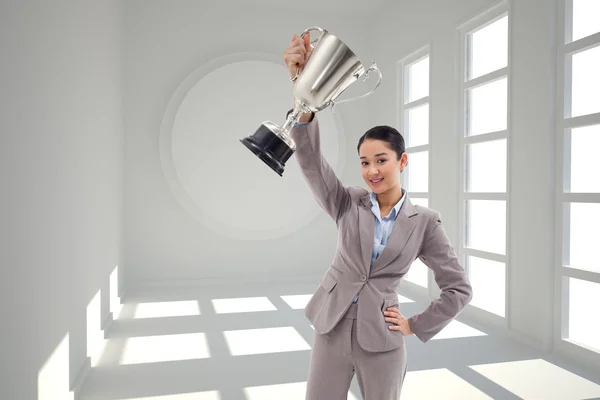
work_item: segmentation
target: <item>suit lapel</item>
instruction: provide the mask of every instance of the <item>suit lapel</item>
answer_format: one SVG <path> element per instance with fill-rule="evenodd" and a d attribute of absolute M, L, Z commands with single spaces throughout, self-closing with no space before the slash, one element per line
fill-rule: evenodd
<path fill-rule="evenodd" d="M 383 251 L 370 268 L 370 274 L 383 268 L 393 261 L 400 253 L 403 250 L 417 224 L 410 218 L 418 213 L 410 201 L 408 194 L 402 206 Z M 363 259 L 369 267 L 373 249 L 375 222 L 375 218 L 371 210 L 371 202 L 367 194 L 362 200 L 365 207 L 361 207 L 360 220 L 361 244 Z"/>
<path fill-rule="evenodd" d="M 375 223 L 374 216 L 371 210 L 372 204 L 368 194 L 361 198 L 362 207 L 359 207 L 359 219 L 358 223 L 360 234 L 361 253 L 363 260 L 363 264 L 365 267 L 365 272 L 369 272 L 373 248 L 374 246 Z"/>

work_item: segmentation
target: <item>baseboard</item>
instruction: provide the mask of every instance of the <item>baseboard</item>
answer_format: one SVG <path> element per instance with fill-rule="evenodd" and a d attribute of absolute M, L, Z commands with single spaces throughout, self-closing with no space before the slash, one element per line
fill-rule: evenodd
<path fill-rule="evenodd" d="M 89 377 L 91 370 L 91 358 L 87 356 L 83 364 L 80 368 L 73 383 L 71 390 L 74 392 L 74 400 L 80 400 L 81 392 L 88 377 Z"/>
<path fill-rule="evenodd" d="M 522 333 L 516 331 L 509 328 L 508 321 L 504 318 L 480 309 L 471 305 L 468 305 L 459 316 L 464 322 L 468 323 L 470 322 L 481 326 L 491 330 L 500 335 L 504 335 L 510 339 L 521 344 L 545 353 L 551 353 L 553 349 L 552 343 L 530 337 Z"/>
<path fill-rule="evenodd" d="M 545 353 L 551 353 L 553 349 L 551 343 L 545 343 L 541 341 L 534 339 L 522 334 L 507 328 L 502 329 L 506 335 L 511 339 Z"/>
<path fill-rule="evenodd" d="M 556 340 L 554 347 L 554 355 L 565 358 L 569 360 L 580 364 L 591 369 L 592 371 L 596 371 L 600 376 L 600 351 L 595 349 L 588 348 L 580 344 L 574 343 L 567 339 Z"/>

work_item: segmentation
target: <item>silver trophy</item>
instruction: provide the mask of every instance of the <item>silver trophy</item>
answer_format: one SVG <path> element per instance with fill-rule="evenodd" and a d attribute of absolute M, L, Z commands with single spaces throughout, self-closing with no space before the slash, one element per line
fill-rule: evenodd
<path fill-rule="evenodd" d="M 283 126 L 279 126 L 270 121 L 263 122 L 256 132 L 252 135 L 240 140 L 250 150 L 277 173 L 282 176 L 286 162 L 295 151 L 296 145 L 289 135 L 290 131 L 299 120 L 302 113 L 318 112 L 330 106 L 365 97 L 373 93 L 381 83 L 382 75 L 374 61 L 367 70 L 346 44 L 326 30 L 318 27 L 310 27 L 301 34 L 302 39 L 309 31 L 320 31 L 319 37 L 311 42 L 312 53 L 302 72 L 290 79 L 295 82 L 293 91 L 294 99 L 294 107 Z M 376 86 L 366 94 L 352 98 L 335 102 L 336 98 L 353 83 L 357 81 L 364 82 L 371 71 L 377 71 L 378 79 Z"/>

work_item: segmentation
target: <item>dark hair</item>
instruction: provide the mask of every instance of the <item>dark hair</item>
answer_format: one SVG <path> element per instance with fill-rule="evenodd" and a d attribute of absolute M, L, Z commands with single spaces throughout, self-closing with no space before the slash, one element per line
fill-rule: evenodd
<path fill-rule="evenodd" d="M 400 160 L 401 156 L 405 151 L 405 142 L 403 137 L 395 128 L 385 125 L 380 126 L 376 126 L 368 130 L 359 140 L 357 147 L 357 152 L 359 152 L 360 147 L 365 139 L 372 139 L 384 141 L 388 143 L 391 147 L 397 154 L 397 160 Z"/>

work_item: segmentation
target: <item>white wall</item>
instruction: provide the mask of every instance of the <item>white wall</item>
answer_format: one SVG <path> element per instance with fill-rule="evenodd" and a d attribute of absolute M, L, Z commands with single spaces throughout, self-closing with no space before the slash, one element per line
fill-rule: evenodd
<path fill-rule="evenodd" d="M 549 349 L 552 341 L 554 297 L 554 249 L 561 244 L 555 242 L 555 165 L 557 160 L 555 151 L 556 75 L 557 7 L 555 2 L 538 0 L 531 2 L 513 2 L 513 35 L 512 40 L 514 63 L 511 88 L 512 138 L 510 163 L 511 169 L 510 201 L 512 205 L 509 223 L 512 227 L 509 238 L 510 263 L 513 272 L 508 283 L 510 289 L 509 328 Z"/>
<path fill-rule="evenodd" d="M 554 222 L 554 147 L 555 140 L 554 117 L 556 46 L 556 1 L 537 1 L 511 1 L 510 23 L 512 27 L 510 63 L 509 136 L 509 214 L 508 251 L 509 257 L 507 326 L 521 339 L 539 347 L 549 348 L 552 339 Z M 428 43 L 431 47 L 430 121 L 430 207 L 439 210 L 442 214 L 445 227 L 453 243 L 458 244 L 461 222 L 458 213 L 461 163 L 459 157 L 459 52 L 457 27 L 499 2 L 468 0 L 453 2 L 431 1 L 405 1 L 390 3 L 374 22 L 374 57 L 381 62 L 381 68 L 387 76 L 395 76 L 377 95 L 373 105 L 372 123 L 396 124 L 396 62 Z"/>
<path fill-rule="evenodd" d="M 283 178 L 268 169 L 237 140 L 253 133 L 264 119 L 282 124 L 292 101 L 291 85 L 281 57 L 293 33 L 299 34 L 307 27 L 317 25 L 327 29 L 347 43 L 365 64 L 370 65 L 371 59 L 368 18 L 324 13 L 313 7 L 302 13 L 267 8 L 237 7 L 227 4 L 206 6 L 202 1 L 178 1 L 175 6 L 161 1 L 125 1 L 124 26 L 124 95 L 126 138 L 125 246 L 127 288 L 133 287 L 146 281 L 185 280 L 212 278 L 259 278 L 267 276 L 284 279 L 315 278 L 323 272 L 334 255 L 336 240 L 335 224 L 319 210 L 297 170 L 294 156 L 288 161 Z M 236 75 L 234 91 L 230 86 L 213 89 L 215 106 L 197 107 L 190 146 L 197 146 L 197 163 L 186 161 L 189 168 L 197 168 L 197 177 L 192 176 L 195 196 L 204 205 L 197 218 L 187 210 L 172 191 L 161 162 L 161 152 L 174 152 L 170 145 L 160 150 L 161 125 L 166 114 L 178 110 L 169 105 L 180 90 L 185 92 L 212 69 L 211 63 L 222 66 L 221 57 L 231 57 L 231 63 L 245 58 L 234 56 L 239 52 L 262 52 L 280 66 L 282 72 L 263 88 L 277 93 L 279 106 L 246 103 L 248 86 L 256 91 L 254 81 L 245 86 Z M 362 183 L 355 158 L 357 139 L 367 130 L 367 99 L 339 106 L 342 130 L 337 141 L 323 131 L 328 146 L 326 152 L 336 170 L 346 183 Z M 258 225 L 254 237 L 248 224 L 254 219 L 271 226 L 281 222 L 282 235 L 267 241 Z M 297 211 L 311 216 L 303 226 L 289 226 L 288 215 Z M 215 227 L 201 218 L 231 221 L 231 226 Z M 222 114 L 222 126 L 218 125 L 212 113 Z M 284 202 L 285 212 L 278 211 L 283 207 L 269 202 Z M 232 221 L 226 212 L 233 212 L 238 220 Z M 257 182 L 253 188 L 241 178 Z M 253 80 L 252 71 L 248 71 L 246 80 Z M 361 89 L 364 93 L 371 87 L 366 83 Z M 222 92 L 235 99 L 227 101 Z M 299 197 L 290 199 L 290 190 Z M 265 198 L 266 189 L 273 194 Z"/>
<path fill-rule="evenodd" d="M 45 384 L 39 399 L 68 399 L 69 385 L 86 359 L 86 307 L 99 289 L 103 289 L 103 317 L 107 315 L 108 275 L 122 260 L 122 206 L 123 142 L 120 69 L 120 4 L 116 1 L 91 2 L 71 1 L 15 1 L 2 1 L 0 16 L 0 46 L 2 53 L 0 84 L 2 142 L 0 146 L 1 180 L 0 233 L 1 276 L 0 280 L 2 372 L 0 376 L 0 399 L 38 400 L 37 387 L 39 371 L 45 371 L 40 378 Z M 67 343 L 44 370 L 45 363 L 67 334 Z M 56 381 L 45 380 L 52 376 L 62 377 Z"/>

